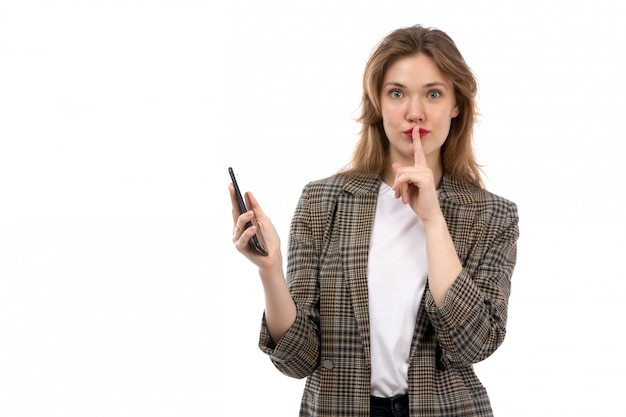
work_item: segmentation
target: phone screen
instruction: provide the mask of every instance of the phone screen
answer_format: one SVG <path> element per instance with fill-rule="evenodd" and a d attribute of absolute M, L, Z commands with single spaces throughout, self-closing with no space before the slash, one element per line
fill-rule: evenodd
<path fill-rule="evenodd" d="M 267 256 L 268 254 L 264 240 L 261 231 L 257 226 L 257 233 L 251 238 L 250 243 L 251 247 L 263 256 Z M 232 167 L 229 167 L 228 169 L 235 192 L 236 197 L 241 213 L 247 212 L 247 208 L 242 194 Z M 253 225 L 252 221 L 248 221 L 246 225 L 246 229 L 247 228 Z"/>

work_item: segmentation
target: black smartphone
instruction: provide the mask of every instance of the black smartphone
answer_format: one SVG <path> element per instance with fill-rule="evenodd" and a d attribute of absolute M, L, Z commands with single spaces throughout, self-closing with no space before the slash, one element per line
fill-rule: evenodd
<path fill-rule="evenodd" d="M 251 238 L 250 243 L 251 247 L 263 256 L 267 256 L 268 254 L 264 240 L 261 231 L 257 226 L 257 233 Z M 229 167 L 228 169 L 235 192 L 236 197 L 241 213 L 247 212 L 247 208 L 245 202 L 234 173 L 232 167 Z M 253 225 L 252 221 L 246 222 L 246 228 L 247 228 Z"/>

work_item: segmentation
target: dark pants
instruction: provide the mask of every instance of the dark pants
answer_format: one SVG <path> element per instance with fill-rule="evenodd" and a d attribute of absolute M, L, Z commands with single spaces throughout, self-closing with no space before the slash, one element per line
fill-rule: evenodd
<path fill-rule="evenodd" d="M 408 395 L 404 394 L 389 398 L 383 398 L 371 396 L 371 410 L 370 417 L 409 417 L 408 399 Z"/>

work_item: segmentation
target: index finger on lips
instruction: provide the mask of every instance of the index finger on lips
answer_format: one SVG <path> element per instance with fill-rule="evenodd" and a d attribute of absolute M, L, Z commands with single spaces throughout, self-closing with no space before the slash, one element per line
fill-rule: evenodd
<path fill-rule="evenodd" d="M 423 166 L 421 167 L 428 166 L 426 158 L 421 141 L 420 135 L 418 127 L 414 127 L 412 136 L 413 138 L 414 158 L 415 166 Z"/>

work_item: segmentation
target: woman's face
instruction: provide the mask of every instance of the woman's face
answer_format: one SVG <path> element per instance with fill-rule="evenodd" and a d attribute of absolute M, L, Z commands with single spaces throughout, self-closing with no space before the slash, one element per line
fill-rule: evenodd
<path fill-rule="evenodd" d="M 451 120 L 459 114 L 459 108 L 456 103 L 453 84 L 439 70 L 431 58 L 421 53 L 416 55 L 400 58 L 388 68 L 385 74 L 381 91 L 381 105 L 383 126 L 390 145 L 389 163 L 399 162 L 406 166 L 414 164 L 413 140 L 421 140 L 430 169 L 439 169 L 441 165 L 440 152 L 449 132 Z M 419 127 L 419 137 L 412 138 L 413 127 Z"/>

